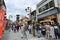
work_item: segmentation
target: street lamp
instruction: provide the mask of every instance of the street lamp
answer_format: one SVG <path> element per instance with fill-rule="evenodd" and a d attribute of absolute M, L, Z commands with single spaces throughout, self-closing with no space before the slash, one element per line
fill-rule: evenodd
<path fill-rule="evenodd" d="M 29 13 L 31 12 L 31 8 L 29 7 L 28 7 L 24 10 Z"/>
<path fill-rule="evenodd" d="M 10 15 L 9 16 L 9 20 L 12 20 L 10 18 L 14 18 L 12 17 L 14 16 Z"/>

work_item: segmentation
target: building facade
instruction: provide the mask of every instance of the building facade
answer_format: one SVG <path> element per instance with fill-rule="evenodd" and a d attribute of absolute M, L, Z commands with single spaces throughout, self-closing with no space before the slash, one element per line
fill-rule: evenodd
<path fill-rule="evenodd" d="M 60 19 L 59 17 L 60 13 L 60 6 L 59 8 L 60 5 L 59 0 L 42 0 L 41 2 L 37 4 L 36 10 L 37 14 L 37 18 L 39 22 L 49 22 L 53 20 L 55 23 L 60 23 L 59 21 Z"/>

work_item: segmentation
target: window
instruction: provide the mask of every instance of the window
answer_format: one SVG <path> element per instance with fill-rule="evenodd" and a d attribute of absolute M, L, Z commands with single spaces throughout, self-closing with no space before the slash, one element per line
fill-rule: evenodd
<path fill-rule="evenodd" d="M 48 9 L 52 7 L 54 7 L 54 1 L 50 1 L 50 2 L 40 8 L 39 9 L 39 13 Z"/>
<path fill-rule="evenodd" d="M 49 2 L 50 9 L 52 7 L 54 7 L 54 1 L 53 1 Z"/>
<path fill-rule="evenodd" d="M 40 7 L 39 9 L 39 13 L 42 12 Z"/>
<path fill-rule="evenodd" d="M 36 6 L 38 7 L 43 4 L 43 3 L 47 1 L 48 0 L 43 0 Z"/>
<path fill-rule="evenodd" d="M 46 6 L 44 5 L 43 7 L 39 8 L 39 13 L 46 10 Z"/>
<path fill-rule="evenodd" d="M 45 11 L 46 10 L 46 6 L 45 5 L 42 7 L 42 11 Z"/>
<path fill-rule="evenodd" d="M 48 4 L 44 5 L 46 6 L 46 9 L 50 9 L 49 8 Z"/>

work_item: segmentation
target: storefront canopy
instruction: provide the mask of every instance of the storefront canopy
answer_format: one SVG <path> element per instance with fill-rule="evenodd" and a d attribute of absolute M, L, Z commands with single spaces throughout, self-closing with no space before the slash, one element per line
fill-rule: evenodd
<path fill-rule="evenodd" d="M 41 14 L 38 16 L 37 15 L 37 19 L 45 18 L 45 17 L 56 14 L 58 13 L 58 10 L 57 9 L 53 9 L 49 11 Z"/>

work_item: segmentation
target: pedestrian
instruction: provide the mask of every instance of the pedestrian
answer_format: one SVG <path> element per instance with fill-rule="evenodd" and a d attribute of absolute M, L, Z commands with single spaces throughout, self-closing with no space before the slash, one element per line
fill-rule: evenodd
<path fill-rule="evenodd" d="M 58 25 L 56 24 L 55 23 L 54 27 L 55 39 L 58 39 Z"/>
<path fill-rule="evenodd" d="M 58 39 L 60 40 L 60 24 L 58 22 Z"/>
<path fill-rule="evenodd" d="M 35 27 L 36 27 L 34 23 L 33 24 L 33 36 L 35 37 L 36 36 L 35 33 Z"/>
<path fill-rule="evenodd" d="M 17 24 L 15 24 L 16 32 L 17 30 Z"/>
<path fill-rule="evenodd" d="M 27 38 L 27 34 L 26 33 L 28 29 L 28 24 L 26 23 L 24 24 L 22 30 L 23 28 L 22 34 L 23 34 L 22 38 Z"/>
<path fill-rule="evenodd" d="M 46 26 L 45 25 L 47 24 L 43 23 L 42 25 L 41 32 L 44 37 L 46 34 Z"/>
<path fill-rule="evenodd" d="M 29 30 L 29 34 L 32 34 L 32 24 L 30 24 L 28 28 Z"/>
<path fill-rule="evenodd" d="M 41 26 L 39 25 L 38 24 L 36 29 L 37 33 L 37 37 L 40 38 L 41 34 Z"/>
<path fill-rule="evenodd" d="M 52 25 L 51 24 L 50 31 L 50 36 L 52 40 L 56 39 L 55 38 L 54 30 L 54 26 Z"/>
<path fill-rule="evenodd" d="M 49 21 L 46 25 L 46 38 L 49 40 L 50 38 L 50 28 L 51 26 Z"/>
<path fill-rule="evenodd" d="M 16 28 L 14 23 L 13 28 L 13 29 L 16 34 Z"/>
<path fill-rule="evenodd" d="M 19 29 L 20 25 L 18 23 L 16 27 L 17 31 L 18 33 L 19 31 Z"/>
<path fill-rule="evenodd" d="M 8 26 L 9 32 L 10 32 L 12 28 L 12 24 L 9 24 Z"/>

